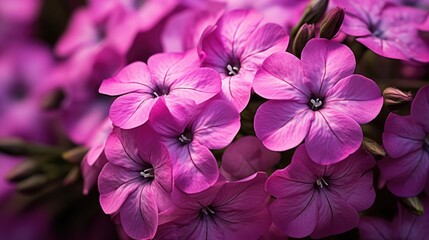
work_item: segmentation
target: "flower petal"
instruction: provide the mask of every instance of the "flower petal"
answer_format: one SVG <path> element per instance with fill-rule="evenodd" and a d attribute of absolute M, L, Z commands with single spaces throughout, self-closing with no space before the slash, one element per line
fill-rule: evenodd
<path fill-rule="evenodd" d="M 221 82 L 219 74 L 215 71 L 211 69 L 207 68 L 199 68 L 201 69 L 190 71 L 188 72 L 174 81 L 170 87 L 170 94 L 183 98 L 190 98 L 196 102 L 197 105 L 209 99 L 219 93 L 221 88 Z"/>
<path fill-rule="evenodd" d="M 247 73 L 242 69 L 238 75 L 234 76 L 225 76 L 222 80 L 222 89 L 221 93 L 223 98 L 227 100 L 233 104 L 237 110 L 241 112 L 246 107 L 249 102 L 251 93 L 252 83 L 253 78 L 252 73 Z"/>
<path fill-rule="evenodd" d="M 119 95 L 127 93 L 137 92 L 152 94 L 156 85 L 152 84 L 150 73 L 148 68 L 146 64 L 142 62 L 135 62 L 130 64 L 125 67 L 115 76 L 111 78 L 104 80 L 101 85 L 99 91 L 101 93 L 113 96 Z"/>
<path fill-rule="evenodd" d="M 301 103 L 307 102 L 311 94 L 308 88 L 304 84 L 303 79 L 304 79 L 300 60 L 293 55 L 285 52 L 279 52 L 271 55 L 264 61 L 261 69 L 256 74 L 253 84 L 253 88 L 257 94 L 265 98 L 283 100 L 293 100 L 303 102 Z"/>
<path fill-rule="evenodd" d="M 364 217 L 360 219 L 359 228 L 359 232 L 361 239 L 373 240 L 388 239 L 394 239 L 393 234 L 394 230 L 391 223 L 385 220 L 380 218 L 368 217 Z"/>
<path fill-rule="evenodd" d="M 125 95 L 121 96 L 115 100 L 111 106 L 109 114 L 113 124 L 124 129 L 129 129 L 137 127 L 143 125 L 148 120 L 150 112 L 153 106 L 157 100 L 147 93 L 130 93 Z"/>
<path fill-rule="evenodd" d="M 420 89 L 416 95 L 416 96 L 413 101 L 411 109 L 411 114 L 414 120 L 422 126 L 426 133 L 429 133 L 429 120 L 428 122 L 429 116 L 429 86 L 425 86 Z"/>
<path fill-rule="evenodd" d="M 351 75 L 337 82 L 334 87 L 329 90 L 326 95 L 325 102 L 326 102 L 325 107 L 330 108 L 337 112 L 341 113 L 350 117 L 360 124 L 367 123 L 375 118 L 380 111 L 383 104 L 383 98 L 377 85 L 371 80 L 360 75 Z"/>
<path fill-rule="evenodd" d="M 353 52 L 346 46 L 337 42 L 324 39 L 317 39 L 317 38 L 309 41 L 302 51 L 301 61 L 304 74 L 307 79 L 307 83 L 310 87 L 313 94 L 318 95 L 317 97 L 325 96 L 328 90 L 329 90 L 340 80 L 352 74 L 355 70 L 356 62 Z"/>
<path fill-rule="evenodd" d="M 256 135 L 268 149 L 275 151 L 282 151 L 290 149 L 301 143 L 307 135 L 314 117 L 314 113 L 309 108 L 306 104 L 293 101 L 281 101 L 271 100 L 261 105 L 256 112 L 254 124 Z"/>
<path fill-rule="evenodd" d="M 128 197 L 127 201 L 123 205 L 120 212 L 120 217 L 123 228 L 126 234 L 134 239 L 152 239 L 156 232 L 158 224 L 158 209 L 157 205 L 156 200 L 153 195 L 152 191 L 148 191 L 145 187 L 141 187 Z"/>
<path fill-rule="evenodd" d="M 201 192 L 214 185 L 217 181 L 219 176 L 219 172 L 216 160 L 211 152 L 207 148 L 196 143 L 193 142 L 182 147 L 182 152 L 178 156 L 173 168 L 173 173 L 175 184 L 179 189 L 189 194 Z"/>
<path fill-rule="evenodd" d="M 393 113 L 390 113 L 387 118 L 385 124 L 385 129 L 383 133 L 383 143 L 386 150 L 389 155 L 394 158 L 398 158 L 423 148 L 423 142 L 425 137 L 425 133 L 423 129 L 409 116 L 400 116 Z"/>
<path fill-rule="evenodd" d="M 104 213 L 111 214 L 117 212 L 122 205 L 129 196 L 136 190 L 139 185 L 138 181 L 142 178 L 139 173 L 134 171 L 131 171 L 121 167 L 119 167 L 110 163 L 106 163 L 99 176 L 98 183 L 98 187 L 100 194 L 100 204 L 103 209 Z"/>
<path fill-rule="evenodd" d="M 315 116 L 308 134 L 306 138 L 306 143 L 305 145 L 309 155 L 313 161 L 319 164 L 326 165 L 333 164 L 341 161 L 360 147 L 363 136 L 362 131 L 358 123 L 349 117 L 335 112 L 329 109 L 322 109 L 315 112 Z"/>
<path fill-rule="evenodd" d="M 193 122 L 191 127 L 193 131 L 193 139 L 202 145 L 210 149 L 220 149 L 226 147 L 233 139 L 237 133 L 240 127 L 240 116 L 236 109 L 227 101 L 217 100 L 213 100 L 206 104 Z"/>

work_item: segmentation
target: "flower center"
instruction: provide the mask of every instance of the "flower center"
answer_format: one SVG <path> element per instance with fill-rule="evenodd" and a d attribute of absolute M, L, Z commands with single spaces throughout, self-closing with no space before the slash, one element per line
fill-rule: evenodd
<path fill-rule="evenodd" d="M 385 39 L 386 37 L 384 36 L 384 32 L 381 28 L 380 30 L 379 24 L 380 25 L 379 23 L 370 23 L 369 28 L 370 32 L 376 37 L 381 39 Z"/>
<path fill-rule="evenodd" d="M 192 142 L 192 132 L 188 130 L 185 130 L 178 138 L 178 139 L 183 145 L 190 144 L 188 143 Z"/>
<path fill-rule="evenodd" d="M 313 110 L 317 110 L 321 108 L 323 104 L 322 100 L 318 98 L 313 98 L 311 99 L 310 100 L 310 108 Z"/>
<path fill-rule="evenodd" d="M 202 209 L 201 210 L 202 213 L 206 215 L 212 216 L 215 215 L 215 211 L 213 210 L 211 206 L 208 206 Z"/>
<path fill-rule="evenodd" d="M 154 90 L 152 94 L 154 98 L 157 98 L 162 96 L 170 94 L 169 93 L 169 89 L 165 87 L 161 87 L 157 86 Z"/>
<path fill-rule="evenodd" d="M 428 134 L 425 139 L 424 142 L 424 147 L 427 152 L 429 152 L 429 134 Z"/>
<path fill-rule="evenodd" d="M 154 169 L 152 168 L 147 168 L 140 172 L 140 175 L 145 178 L 154 178 L 155 176 Z"/>
<path fill-rule="evenodd" d="M 228 76 L 234 76 L 238 74 L 240 69 L 241 68 L 237 65 L 228 64 L 226 67 L 226 71 Z"/>
<path fill-rule="evenodd" d="M 328 187 L 328 183 L 326 181 L 323 177 L 321 177 L 316 180 L 316 185 L 321 189 L 325 188 L 323 187 Z"/>

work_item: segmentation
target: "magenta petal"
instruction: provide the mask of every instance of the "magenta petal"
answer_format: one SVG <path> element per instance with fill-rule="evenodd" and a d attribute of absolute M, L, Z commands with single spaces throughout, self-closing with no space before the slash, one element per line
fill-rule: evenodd
<path fill-rule="evenodd" d="M 240 138 L 229 146 L 227 148 L 222 156 L 222 160 L 221 173 L 229 180 L 235 180 L 247 177 L 258 171 L 268 171 L 276 165 L 280 160 L 280 153 L 271 151 L 264 147 L 259 139 L 253 136 L 245 136 Z"/>
<path fill-rule="evenodd" d="M 138 173 L 116 166 L 110 163 L 107 163 L 102 170 L 99 176 L 98 183 L 98 187 L 100 194 L 100 203 L 105 213 L 109 214 L 117 212 L 127 198 L 135 191 L 139 184 L 135 184 L 141 177 Z"/>
<path fill-rule="evenodd" d="M 211 152 L 207 148 L 196 143 L 192 143 L 182 147 L 182 151 L 175 163 L 173 169 L 173 174 L 176 186 L 183 191 L 189 194 L 200 192 L 214 185 L 217 181 L 219 176 L 219 172 L 216 160 Z"/>
<path fill-rule="evenodd" d="M 128 197 L 127 201 L 123 205 L 120 212 L 120 216 L 122 225 L 127 235 L 135 239 L 149 239 L 153 238 L 156 232 L 158 224 L 158 211 L 157 204 L 153 195 L 152 191 L 148 191 L 145 187 L 141 187 Z"/>
<path fill-rule="evenodd" d="M 377 85 L 372 80 L 360 75 L 351 75 L 337 82 L 334 87 L 329 90 L 326 95 L 326 108 L 330 108 L 337 112 L 341 113 L 350 117 L 360 124 L 367 123 L 375 118 L 380 111 L 383 104 L 383 98 Z"/>
<path fill-rule="evenodd" d="M 162 136 L 172 137 L 177 135 L 178 136 L 182 133 L 189 122 L 194 116 L 196 106 L 194 101 L 186 99 L 182 99 L 169 95 L 162 98 L 154 105 L 150 115 L 150 123 L 154 130 Z"/>
<path fill-rule="evenodd" d="M 284 28 L 277 24 L 272 23 L 268 23 L 260 27 L 257 31 L 253 33 L 252 37 L 244 49 L 245 49 L 244 56 L 254 56 L 254 54 L 261 55 L 257 53 L 263 53 L 265 59 L 270 54 L 274 52 L 281 51 L 285 51 L 287 47 L 288 41 L 288 37 Z"/>
<path fill-rule="evenodd" d="M 151 95 L 147 94 L 137 93 L 132 93 L 121 96 L 115 100 L 111 106 L 109 114 L 113 124 L 124 129 L 129 129 L 137 127 L 143 125 L 148 120 L 150 112 L 157 99 L 154 99 Z"/>
<path fill-rule="evenodd" d="M 241 70 L 239 74 L 235 76 L 225 76 L 222 80 L 222 93 L 224 98 L 234 104 L 236 109 L 241 112 L 247 105 L 249 103 L 251 92 L 253 76 L 254 73 L 246 72 L 245 70 Z"/>
<path fill-rule="evenodd" d="M 139 157 L 137 151 L 135 151 L 133 147 L 126 143 L 128 142 L 124 142 L 125 139 L 121 137 L 121 130 L 118 128 L 114 128 L 112 132 L 106 141 L 105 155 L 109 162 L 118 166 L 131 170 L 138 171 L 140 170 Z"/>
<path fill-rule="evenodd" d="M 311 39 L 303 49 L 301 58 L 303 70 L 313 94 L 317 94 L 320 96 L 325 96 L 328 90 L 329 90 L 340 80 L 354 73 L 356 62 L 353 52 L 346 46 L 337 42 L 324 39 Z"/>
<path fill-rule="evenodd" d="M 145 93 L 152 95 L 154 91 L 153 88 L 157 86 L 151 82 L 151 78 L 149 70 L 146 64 L 142 62 L 135 62 L 125 67 L 115 76 L 111 78 L 104 80 L 101 85 L 99 91 L 101 93 L 113 96 L 134 92 Z"/>
<path fill-rule="evenodd" d="M 312 238 L 317 238 L 328 237 L 326 236 L 342 233 L 352 229 L 358 226 L 359 222 L 359 216 L 355 209 L 346 202 L 340 198 L 331 194 L 326 191 L 321 191 L 319 199 L 320 202 L 318 214 L 318 223 L 314 231 L 311 235 Z"/>
<path fill-rule="evenodd" d="M 418 92 L 414 100 L 413 101 L 411 110 L 411 114 L 414 120 L 418 123 L 424 128 L 425 132 L 429 133 L 429 120 L 428 122 L 429 116 L 429 85 L 422 87 Z"/>
<path fill-rule="evenodd" d="M 394 158 L 398 158 L 403 156 L 409 153 L 422 149 L 425 136 L 424 130 L 409 116 L 401 116 L 391 113 L 386 120 L 385 126 L 385 130 L 383 134 L 383 143 L 386 150 L 389 155 Z"/>
<path fill-rule="evenodd" d="M 268 149 L 275 151 L 283 151 L 294 147 L 301 143 L 307 135 L 314 117 L 314 113 L 309 108 L 307 104 L 293 101 L 281 101 L 271 100 L 261 105 L 256 112 L 254 122 L 256 135 Z"/>
<path fill-rule="evenodd" d="M 196 69 L 200 66 L 200 61 L 196 52 L 194 48 L 185 53 L 163 53 L 152 55 L 148 60 L 148 66 L 151 72 L 152 77 L 154 82 L 155 82 L 161 86 L 171 86 L 175 80 L 181 77 L 185 74 L 191 70 Z"/>
<path fill-rule="evenodd" d="M 324 165 L 332 164 L 343 160 L 350 154 L 356 151 L 360 147 L 363 136 L 362 130 L 357 122 L 349 117 L 337 113 L 328 109 L 323 109 L 316 112 L 310 130 L 306 139 L 306 143 L 305 145 L 309 155 L 314 162 Z"/>
<path fill-rule="evenodd" d="M 371 240 L 390 239 L 394 239 L 392 233 L 393 235 L 394 230 L 391 223 L 386 221 L 386 220 L 379 218 L 367 217 L 363 217 L 360 221 L 359 226 L 359 230 L 360 238 L 362 239 Z"/>
<path fill-rule="evenodd" d="M 190 98 L 196 102 L 197 105 L 209 99 L 219 93 L 221 88 L 221 82 L 219 74 L 215 71 L 211 69 L 207 68 L 200 68 L 200 69 L 188 72 L 173 82 L 170 88 L 170 94 L 183 98 Z"/>
<path fill-rule="evenodd" d="M 423 191 L 427 181 L 429 173 L 429 154 L 424 151 L 420 151 L 419 154 L 413 155 L 415 154 L 410 154 L 410 156 L 414 156 L 415 158 L 404 159 L 403 161 L 407 161 L 410 165 L 414 165 L 414 168 L 408 176 L 400 178 L 395 179 L 391 181 L 388 181 L 387 186 L 390 191 L 394 194 L 398 196 L 405 197 L 411 197 L 417 195 Z"/>
<path fill-rule="evenodd" d="M 270 207 L 270 209 L 273 219 L 274 224 L 282 230 L 287 235 L 292 237 L 299 238 L 305 237 L 309 235 L 313 232 L 317 225 L 318 211 L 319 206 L 318 202 L 319 195 L 314 191 L 309 191 L 309 192 L 293 196 L 295 198 L 282 198 L 275 200 Z"/>
<path fill-rule="evenodd" d="M 253 84 L 253 88 L 257 94 L 265 98 L 281 100 L 294 100 L 302 102 L 307 102 L 311 94 L 310 93 L 308 88 L 304 83 L 304 79 L 300 60 L 293 55 L 285 52 L 278 52 L 280 53 L 275 53 L 266 58 L 260 70 L 256 74 Z"/>
<path fill-rule="evenodd" d="M 240 116 L 236 109 L 228 102 L 220 100 L 214 100 L 206 104 L 192 124 L 193 138 L 202 145 L 210 149 L 220 149 L 226 147 L 233 139 L 237 133 L 240 127 Z"/>

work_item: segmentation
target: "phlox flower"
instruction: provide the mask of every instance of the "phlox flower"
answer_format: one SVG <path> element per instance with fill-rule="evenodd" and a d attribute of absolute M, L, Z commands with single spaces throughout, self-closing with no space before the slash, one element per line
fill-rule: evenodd
<path fill-rule="evenodd" d="M 378 163 L 382 175 L 387 181 L 387 188 L 394 194 L 399 196 L 408 197 L 418 195 L 424 188 L 428 180 L 429 174 L 429 125 L 428 121 L 429 117 L 429 86 L 425 86 L 419 90 L 412 104 L 410 116 L 401 116 L 394 113 L 390 113 L 386 120 L 383 136 L 383 144 L 389 156 Z"/>
<path fill-rule="evenodd" d="M 199 52 L 203 60 L 202 66 L 213 68 L 220 73 L 222 81 L 222 89 L 221 96 L 226 99 L 232 102 L 240 112 L 245 108 L 250 98 L 253 79 L 256 72 L 260 67 L 264 59 L 271 54 L 278 51 L 284 51 L 288 43 L 288 37 L 284 29 L 279 25 L 272 23 L 262 24 L 263 16 L 255 11 L 249 10 L 236 10 L 224 14 L 214 26 L 209 26 L 204 32 L 199 44 Z"/>
<path fill-rule="evenodd" d="M 372 51 L 384 57 L 410 61 L 429 62 L 429 45 L 427 41 L 419 35 L 418 27 L 427 20 L 428 12 L 411 7 L 403 6 L 396 6 L 384 0 L 380 1 L 375 1 L 367 0 L 358 2 L 353 0 L 336 0 L 335 3 L 339 6 L 345 9 L 346 16 L 341 30 L 352 36 L 355 36 L 357 41 L 368 47 Z"/>
<path fill-rule="evenodd" d="M 222 163 L 220 171 L 227 180 L 235 180 L 242 179 L 251 175 L 258 171 L 262 171 L 266 172 L 271 170 L 280 160 L 280 153 L 271 151 L 262 145 L 261 141 L 254 136 L 245 136 L 240 138 L 227 147 L 222 157 Z"/>
<path fill-rule="evenodd" d="M 313 162 L 307 152 L 305 147 L 301 144 L 293 155 L 291 164 L 282 170 L 278 170 L 271 175 L 267 181 L 266 190 L 276 198 L 270 208 L 273 218 L 273 222 L 289 236 L 297 238 L 301 238 L 309 235 L 313 238 L 320 238 L 344 232 L 358 226 L 359 222 L 358 212 L 369 208 L 375 199 L 375 192 L 373 186 L 373 175 L 371 170 L 375 164 L 374 158 L 363 150 L 359 150 L 351 155 L 342 162 L 327 166 L 320 165 Z"/>
<path fill-rule="evenodd" d="M 268 149 L 279 151 L 290 149 L 298 145 L 305 139 L 305 147 L 312 160 L 320 164 L 332 164 L 340 161 L 358 149 L 362 141 L 362 131 L 359 124 L 367 123 L 377 116 L 383 104 L 382 96 L 378 87 L 373 81 L 360 75 L 353 74 L 355 67 L 355 59 L 351 50 L 346 46 L 336 42 L 322 39 L 312 39 L 303 50 L 301 60 L 289 53 L 283 52 L 276 53 L 267 58 L 255 77 L 253 88 L 257 94 L 270 100 L 260 106 L 255 115 L 254 124 L 256 135 Z"/>
<path fill-rule="evenodd" d="M 170 195 L 172 188 L 172 175 L 171 160 L 167 150 L 159 141 L 159 137 L 147 124 L 131 130 L 122 130 L 118 128 L 114 128 L 106 143 L 105 152 L 106 157 L 109 162 L 104 166 L 99 176 L 98 182 L 98 186 L 100 194 L 100 203 L 104 212 L 108 214 L 119 214 L 121 224 L 126 234 L 135 239 L 144 239 L 153 238 L 157 229 L 159 213 L 167 210 L 170 206 Z"/>
<path fill-rule="evenodd" d="M 264 183 L 267 176 L 263 173 L 257 173 L 247 178 L 233 182 L 221 182 L 203 192 L 192 195 L 183 194 L 179 197 L 175 197 L 175 203 L 176 207 L 171 214 L 175 219 L 160 226 L 155 239 L 187 239 L 191 240 L 210 239 L 222 240 L 225 239 L 257 239 L 268 230 L 271 223 L 271 218 L 268 209 L 268 195 L 264 190 Z M 173 192 L 173 196 L 178 195 Z"/>
<path fill-rule="evenodd" d="M 164 99 L 168 102 L 179 97 L 193 100 L 198 104 L 202 103 L 217 94 L 220 90 L 220 82 L 219 75 L 212 69 L 199 67 L 200 63 L 195 51 L 190 50 L 186 53 L 167 53 L 157 54 L 150 57 L 147 64 L 140 62 L 135 62 L 125 67 L 114 77 L 104 80 L 100 88 L 101 93 L 113 96 L 119 96 L 112 104 L 109 115 L 114 125 L 118 126 L 125 129 L 130 129 L 142 125 L 147 121 L 153 105 L 160 99 Z"/>
<path fill-rule="evenodd" d="M 240 127 L 240 115 L 233 106 L 229 102 L 222 100 L 212 100 L 198 107 L 195 104 L 192 100 L 177 99 L 173 101 L 168 102 L 163 99 L 155 104 L 150 116 L 150 123 L 155 131 L 161 135 L 161 140 L 167 147 L 173 160 L 173 173 L 175 184 L 178 188 L 188 193 L 195 193 L 206 189 L 215 184 L 219 176 L 219 172 L 216 160 L 209 149 L 220 149 L 226 147 L 233 139 L 237 133 Z"/>
<path fill-rule="evenodd" d="M 406 209 L 398 204 L 399 208 L 399 212 L 391 223 L 383 219 L 374 217 L 363 217 L 360 222 L 359 226 L 360 238 L 366 240 L 393 239 L 402 240 L 406 239 L 413 240 L 425 240 L 429 234 L 429 215 L 426 211 L 422 216 L 417 216 L 410 212 Z M 423 202 L 424 210 L 429 209 L 429 202 L 427 198 L 423 198 Z"/>

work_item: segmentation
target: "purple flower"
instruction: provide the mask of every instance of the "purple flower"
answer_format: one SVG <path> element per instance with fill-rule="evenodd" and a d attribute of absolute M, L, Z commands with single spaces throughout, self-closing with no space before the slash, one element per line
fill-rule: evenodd
<path fill-rule="evenodd" d="M 211 67 L 221 74 L 222 82 L 222 96 L 232 102 L 240 112 L 244 109 L 249 101 L 254 75 L 259 68 L 266 57 L 275 52 L 285 50 L 288 43 L 288 37 L 282 27 L 276 24 L 271 23 L 262 25 L 263 16 L 258 13 L 250 10 L 236 10 L 225 14 L 217 23 L 214 27 L 212 26 L 208 27 L 203 34 L 199 47 L 199 51 L 203 61 L 201 66 Z"/>
<path fill-rule="evenodd" d="M 422 11 L 413 7 L 397 6 L 387 3 L 387 1 L 375 1 L 367 0 L 357 2 L 353 0 L 348 0 L 344 1 L 336 0 L 335 3 L 346 10 L 346 16 L 343 25 L 342 30 L 349 35 L 357 37 L 356 40 L 366 46 L 374 52 L 384 57 L 405 60 L 412 60 L 422 62 L 429 62 L 429 47 L 428 42 L 419 35 L 418 28 L 426 19 L 428 15 L 427 11 Z"/>
<path fill-rule="evenodd" d="M 119 214 L 123 229 L 129 236 L 135 239 L 152 238 L 155 234 L 158 224 L 158 218 L 160 213 L 166 210 L 170 207 L 170 195 L 172 188 L 172 175 L 171 160 L 167 150 L 159 141 L 159 137 L 147 124 L 131 130 L 122 130 L 116 127 L 109 137 L 106 144 L 105 152 L 108 162 L 104 167 L 99 175 L 98 184 L 100 195 L 100 203 L 105 213 L 110 214 Z"/>
<path fill-rule="evenodd" d="M 426 211 L 423 216 L 417 216 L 413 214 L 403 207 L 399 206 L 399 212 L 397 216 L 393 219 L 393 222 L 389 222 L 385 220 L 380 218 L 370 217 L 365 217 L 361 219 L 359 226 L 360 238 L 366 240 L 395 239 L 425 240 L 429 234 L 429 215 Z M 425 210 L 429 209 L 429 202 L 427 198 L 424 198 L 423 201 L 424 208 Z"/>
<path fill-rule="evenodd" d="M 220 171 L 225 178 L 232 181 L 245 178 L 259 171 L 270 171 L 280 160 L 280 153 L 274 152 L 269 150 L 263 146 L 260 140 L 253 136 L 246 136 L 240 138 L 229 146 L 225 151 L 222 157 L 222 163 Z"/>
<path fill-rule="evenodd" d="M 271 222 L 271 218 L 267 206 L 268 200 L 268 196 L 264 189 L 264 183 L 267 176 L 263 173 L 257 173 L 245 179 L 234 182 L 221 182 L 203 192 L 193 195 L 182 195 L 178 201 L 177 197 L 175 202 L 177 209 L 171 214 L 175 216 L 175 220 L 159 226 L 159 230 L 154 239 L 188 239 L 192 240 L 203 239 L 257 239 L 269 229 Z"/>
<path fill-rule="evenodd" d="M 200 63 L 194 51 L 190 50 L 186 54 L 176 53 L 170 53 L 156 54 L 149 58 L 147 66 L 144 62 L 136 62 L 129 65 L 123 69 L 114 77 L 103 81 L 99 92 L 113 96 L 119 96 L 112 105 L 110 111 L 110 117 L 114 125 L 118 126 L 125 129 L 130 129 L 142 125 L 147 121 L 153 105 L 160 99 L 164 99 L 169 102 L 177 98 L 189 98 L 199 104 L 209 99 L 215 95 L 220 91 L 220 83 L 219 76 L 214 70 L 207 68 L 199 68 Z"/>
<path fill-rule="evenodd" d="M 387 186 L 390 191 L 396 195 L 406 197 L 418 195 L 425 187 L 429 174 L 429 86 L 425 86 L 419 90 L 412 104 L 410 116 L 400 116 L 393 113 L 390 113 L 386 120 L 383 136 L 383 144 L 389 156 L 378 163 L 383 177 L 387 180 Z"/>
<path fill-rule="evenodd" d="M 362 141 L 362 131 L 359 124 L 367 123 L 377 116 L 383 104 L 383 99 L 377 85 L 371 80 L 360 75 L 353 74 L 355 67 L 355 59 L 351 50 L 340 43 L 322 39 L 312 39 L 302 51 L 301 61 L 291 54 L 284 52 L 275 53 L 265 60 L 261 69 L 256 74 L 253 87 L 256 93 L 271 100 L 260 106 L 255 115 L 255 131 L 257 136 L 267 148 L 276 151 L 281 151 L 293 148 L 299 144 L 305 139 L 305 146 L 312 160 L 323 165 L 337 163 L 358 149 Z"/>
<path fill-rule="evenodd" d="M 150 123 L 155 131 L 161 135 L 161 141 L 165 144 L 169 151 L 173 161 L 173 172 L 175 184 L 181 190 L 188 193 L 194 193 L 202 191 L 215 184 L 219 176 L 219 172 L 216 160 L 209 149 L 220 149 L 226 147 L 233 139 L 237 133 L 240 127 L 240 116 L 236 109 L 229 102 L 221 100 L 212 100 L 198 107 L 195 104 L 192 100 L 180 99 L 174 99 L 170 102 L 163 99 L 155 104 L 150 116 Z"/>
<path fill-rule="evenodd" d="M 273 222 L 289 236 L 299 238 L 311 235 L 314 239 L 344 232 L 358 226 L 359 220 L 358 212 L 369 208 L 375 199 L 375 192 L 373 186 L 373 176 L 371 170 L 375 164 L 374 158 L 363 150 L 358 150 L 343 161 L 333 165 L 325 166 L 314 163 L 308 154 L 305 147 L 301 145 L 297 149 L 293 156 L 291 164 L 282 170 L 278 170 L 267 180 L 266 187 L 268 192 L 277 198 L 270 207 L 273 218 Z"/>

